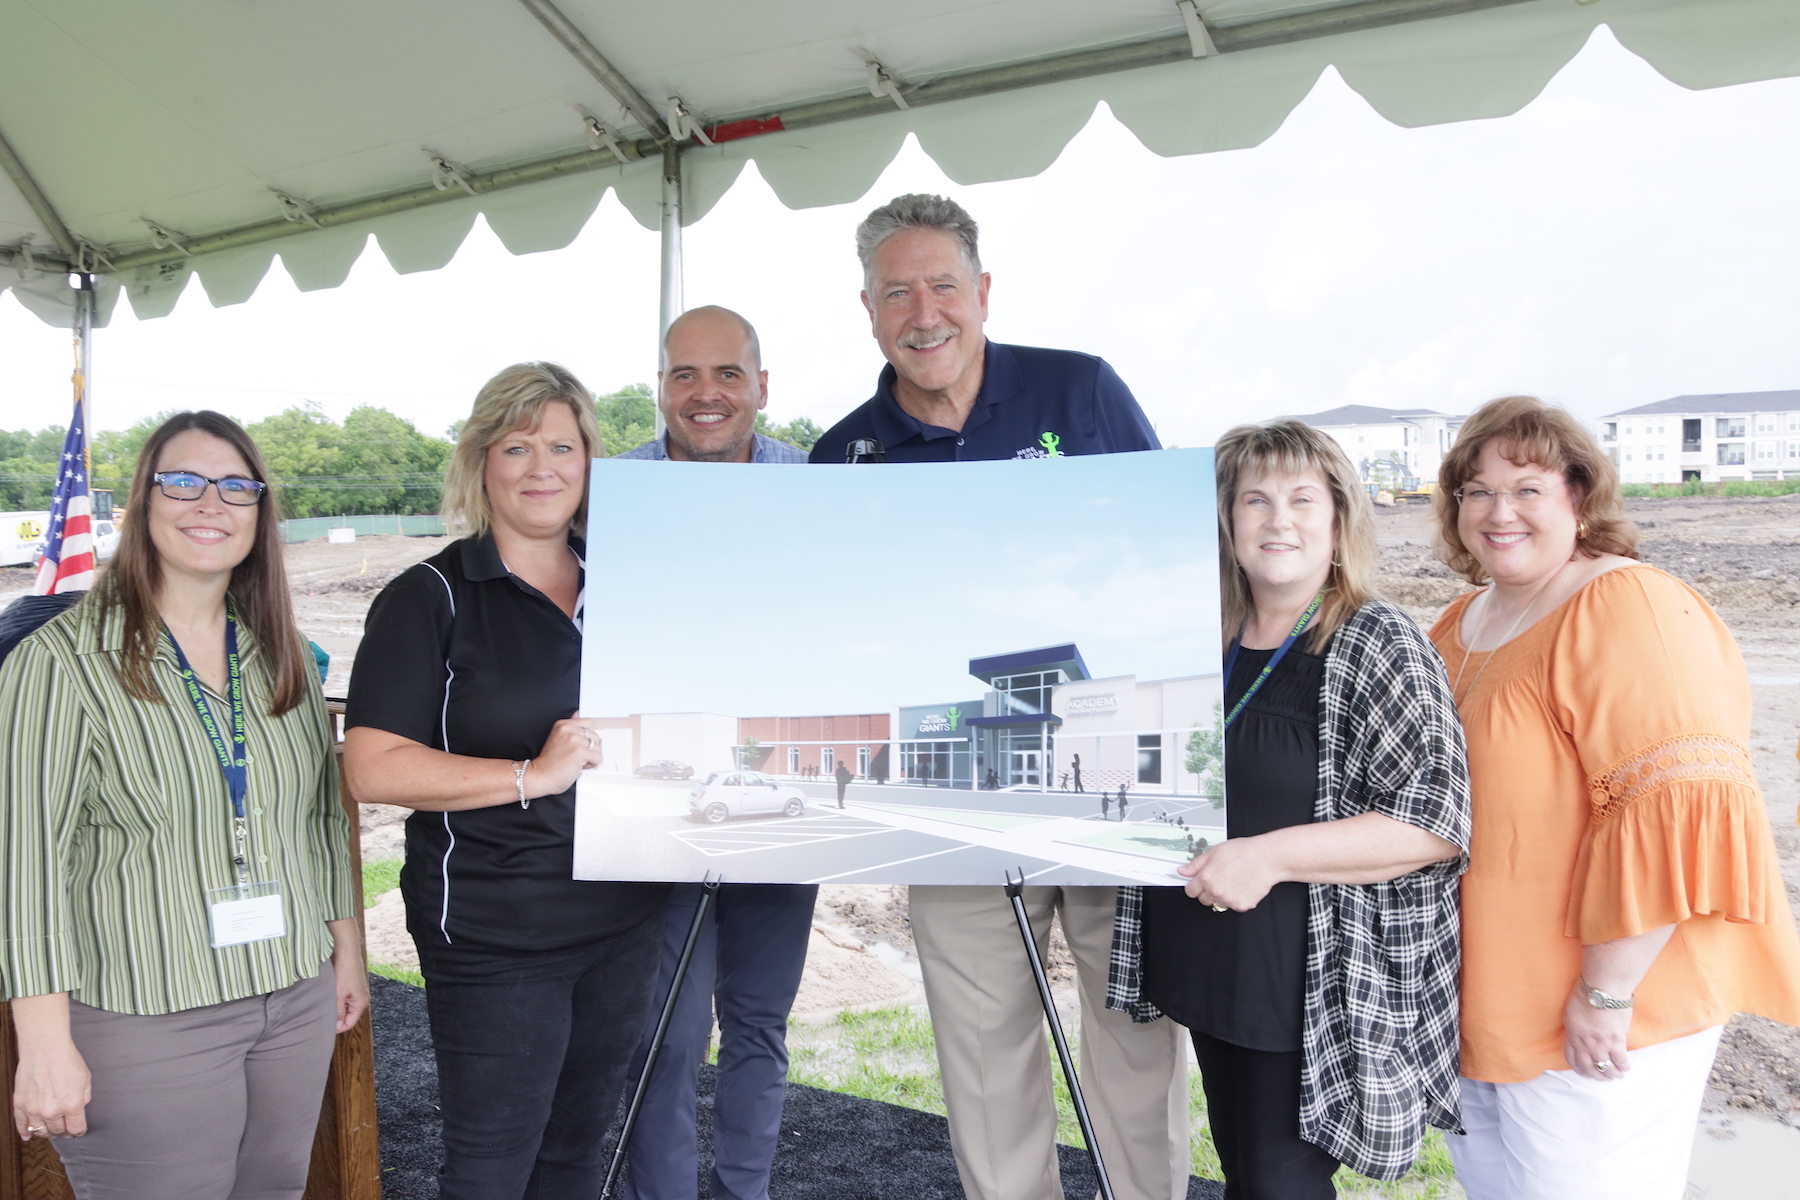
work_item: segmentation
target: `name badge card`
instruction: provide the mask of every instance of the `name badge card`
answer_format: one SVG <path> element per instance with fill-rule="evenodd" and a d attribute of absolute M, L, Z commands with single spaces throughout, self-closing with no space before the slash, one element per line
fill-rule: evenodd
<path fill-rule="evenodd" d="M 212 889 L 207 894 L 212 948 L 219 948 L 283 937 L 286 933 L 281 884 L 277 881 L 263 881 Z"/>

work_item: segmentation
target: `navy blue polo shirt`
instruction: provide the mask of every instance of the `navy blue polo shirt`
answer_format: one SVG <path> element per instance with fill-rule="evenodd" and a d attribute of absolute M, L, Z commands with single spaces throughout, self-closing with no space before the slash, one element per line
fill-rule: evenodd
<path fill-rule="evenodd" d="M 983 383 L 961 432 L 926 424 L 904 412 L 894 395 L 895 370 L 891 364 L 883 367 L 874 396 L 822 435 L 809 455 L 811 463 L 843 463 L 849 441 L 872 438 L 883 443 L 887 462 L 930 462 L 1024 458 L 1161 449 L 1159 440 L 1126 384 L 1102 358 L 1076 352 L 987 342 Z"/>

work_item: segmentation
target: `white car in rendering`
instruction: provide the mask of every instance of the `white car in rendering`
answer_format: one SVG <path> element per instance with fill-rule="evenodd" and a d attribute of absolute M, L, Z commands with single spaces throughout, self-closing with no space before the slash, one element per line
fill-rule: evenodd
<path fill-rule="evenodd" d="M 696 784 L 689 796 L 690 813 L 709 823 L 721 823 L 731 818 L 745 816 L 782 814 L 792 817 L 803 816 L 807 797 L 798 790 L 752 770 L 713 771 L 705 780 Z"/>

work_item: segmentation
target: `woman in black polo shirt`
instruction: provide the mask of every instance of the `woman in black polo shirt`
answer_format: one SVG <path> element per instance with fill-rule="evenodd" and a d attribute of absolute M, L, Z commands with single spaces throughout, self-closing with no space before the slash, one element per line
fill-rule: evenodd
<path fill-rule="evenodd" d="M 439 1186 L 445 1200 L 594 1197 L 603 1182 L 602 1134 L 614 1112 L 656 977 L 667 885 L 583 882 L 572 879 L 575 782 L 581 770 L 600 763 L 599 737 L 577 713 L 585 549 L 574 531 L 585 527 L 588 463 L 601 448 L 591 398 L 577 379 L 554 364 L 528 363 L 505 369 L 482 388 L 461 434 L 445 483 L 445 512 L 473 533 L 390 582 L 371 607 L 350 686 L 345 753 L 348 781 L 358 800 L 412 807 L 401 886 L 424 977 L 438 1067 L 445 1159 Z"/>

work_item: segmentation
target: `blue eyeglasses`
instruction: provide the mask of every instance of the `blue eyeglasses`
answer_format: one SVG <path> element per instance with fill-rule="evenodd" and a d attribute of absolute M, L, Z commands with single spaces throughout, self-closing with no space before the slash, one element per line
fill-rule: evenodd
<path fill-rule="evenodd" d="M 266 483 L 243 477 L 229 477 L 214 479 L 188 472 L 157 472 L 152 477 L 165 497 L 183 501 L 198 501 L 204 494 L 208 485 L 214 485 L 222 502 L 239 506 L 252 506 L 258 504 L 266 489 Z"/>

